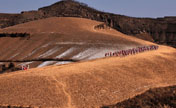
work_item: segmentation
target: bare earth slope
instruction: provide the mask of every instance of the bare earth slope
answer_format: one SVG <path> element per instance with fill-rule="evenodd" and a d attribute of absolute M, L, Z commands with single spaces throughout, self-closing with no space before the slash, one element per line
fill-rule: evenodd
<path fill-rule="evenodd" d="M 73 108 L 94 108 L 103 106 L 116 104 L 116 103 L 128 98 L 142 93 L 150 88 L 157 87 L 161 87 L 168 86 L 176 84 L 176 73 L 175 69 L 176 65 L 176 49 L 164 46 L 159 46 L 158 50 L 138 54 L 138 55 L 129 56 L 121 58 L 119 57 L 106 58 L 97 60 L 93 60 L 85 62 L 75 63 L 66 65 L 58 66 L 50 66 L 42 68 L 31 69 L 27 71 L 21 71 L 13 73 L 5 74 L 0 75 L 0 104 L 5 105 L 5 104 L 10 105 L 40 106 L 45 107 Z"/>
<path fill-rule="evenodd" d="M 65 59 L 84 60 L 88 60 L 93 59 L 100 58 L 104 57 L 105 53 L 112 51 L 116 51 L 124 49 L 135 48 L 141 46 L 153 44 L 149 42 L 145 41 L 129 36 L 123 34 L 105 25 L 101 22 L 94 21 L 87 19 L 82 18 L 60 17 L 52 17 L 54 18 L 49 18 L 30 22 L 2 29 L 0 29 L 0 34 L 6 33 L 10 34 L 19 33 L 27 33 L 31 36 L 25 37 L 0 37 L 0 60 L 27 60 L 43 58 L 61 58 Z M 31 61 L 24 64 L 30 64 L 31 67 L 42 67 L 47 65 L 58 64 L 63 64 L 63 62 L 50 61 L 42 62 L 37 62 Z M 23 64 L 19 64 L 19 66 Z"/>

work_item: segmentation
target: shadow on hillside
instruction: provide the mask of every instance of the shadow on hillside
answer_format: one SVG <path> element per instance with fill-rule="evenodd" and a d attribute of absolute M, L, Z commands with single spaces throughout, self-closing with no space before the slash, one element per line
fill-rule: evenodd
<path fill-rule="evenodd" d="M 7 64 L 9 65 L 7 66 L 4 64 L 0 65 L 0 74 L 7 72 L 12 72 L 17 71 L 22 69 L 20 68 L 15 66 L 15 64 L 11 62 L 12 63 Z"/>
<path fill-rule="evenodd" d="M 124 101 L 116 104 L 117 105 L 112 105 L 101 107 L 104 108 L 176 108 L 176 85 L 174 86 L 167 87 L 161 88 L 159 88 L 151 89 L 140 95 L 138 95 L 135 97 Z"/>
<path fill-rule="evenodd" d="M 30 34 L 28 33 L 0 33 L 0 38 L 5 37 L 17 38 L 17 37 L 30 39 Z"/>

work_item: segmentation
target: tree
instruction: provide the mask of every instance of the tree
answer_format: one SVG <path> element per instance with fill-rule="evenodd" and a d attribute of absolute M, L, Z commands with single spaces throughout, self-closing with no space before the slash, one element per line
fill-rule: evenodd
<path fill-rule="evenodd" d="M 10 70 L 10 68 L 14 68 L 15 67 L 14 63 L 11 62 L 8 67 Z"/>

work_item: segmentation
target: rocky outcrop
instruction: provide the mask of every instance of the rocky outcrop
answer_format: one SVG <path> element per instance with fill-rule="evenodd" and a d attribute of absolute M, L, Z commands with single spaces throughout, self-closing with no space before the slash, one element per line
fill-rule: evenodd
<path fill-rule="evenodd" d="M 117 30 L 129 35 L 133 35 L 139 38 L 147 40 L 156 42 L 156 43 L 169 45 L 175 47 L 176 47 L 176 17 L 167 17 L 154 19 L 150 18 L 139 18 L 129 17 L 121 15 L 117 15 L 115 14 L 102 12 L 95 9 L 89 7 L 85 4 L 81 3 L 71 0 L 65 0 L 58 2 L 50 6 L 45 7 L 38 9 L 38 11 L 21 12 L 21 14 L 0 14 L 0 28 L 4 28 L 6 27 L 31 21 L 50 17 L 77 17 L 86 18 L 90 19 L 104 22 L 109 26 Z M 143 36 L 143 34 L 148 34 L 149 37 L 145 38 L 139 36 L 139 35 Z"/>
<path fill-rule="evenodd" d="M 18 24 L 20 23 L 18 23 L 19 21 L 20 18 L 21 20 L 20 15 L 21 14 L 0 14 L 0 28 L 3 28 L 11 26 Z"/>

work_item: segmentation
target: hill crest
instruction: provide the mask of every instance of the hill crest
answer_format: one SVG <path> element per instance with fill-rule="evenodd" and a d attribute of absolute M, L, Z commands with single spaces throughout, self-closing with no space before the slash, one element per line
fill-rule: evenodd
<path fill-rule="evenodd" d="M 31 11 L 23 12 L 20 14 L 0 14 L 0 28 L 3 28 L 23 23 L 36 20 L 52 17 L 74 17 L 85 18 L 98 21 L 104 22 L 109 26 L 123 33 L 130 35 L 132 35 L 141 39 L 144 39 L 143 37 L 147 36 L 151 36 L 154 41 L 153 42 L 161 44 L 166 44 L 171 46 L 176 47 L 176 29 L 174 29 L 176 26 L 176 18 L 174 17 L 167 17 L 154 19 L 150 18 L 139 18 L 129 17 L 121 15 L 113 14 L 105 12 L 102 12 L 88 6 L 86 4 L 71 0 L 65 0 L 61 1 L 46 7 L 40 8 L 36 11 Z M 146 39 L 146 40 L 151 41 L 147 39 Z"/>

